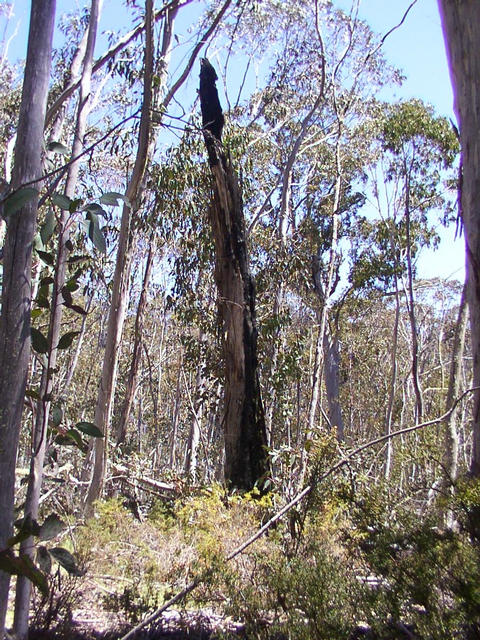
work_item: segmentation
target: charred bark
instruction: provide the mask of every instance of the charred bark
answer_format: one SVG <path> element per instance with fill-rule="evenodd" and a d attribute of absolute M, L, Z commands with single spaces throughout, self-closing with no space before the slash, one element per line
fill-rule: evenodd
<path fill-rule="evenodd" d="M 258 374 L 257 345 L 257 335 L 254 282 L 249 270 L 242 199 L 235 173 L 222 147 L 221 134 L 224 121 L 216 87 L 217 74 L 208 61 L 202 59 L 200 75 L 200 97 L 204 136 L 213 177 L 213 195 L 210 211 L 210 217 L 215 245 L 215 279 L 218 291 L 218 306 L 223 325 L 223 346 L 225 373 L 224 407 L 225 463 L 225 479 L 232 487 L 249 490 L 268 473 L 267 441 L 264 414 Z"/>

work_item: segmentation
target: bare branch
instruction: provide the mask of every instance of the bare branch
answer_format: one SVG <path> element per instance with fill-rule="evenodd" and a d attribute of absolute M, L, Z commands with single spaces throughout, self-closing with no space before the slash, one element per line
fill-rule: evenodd
<path fill-rule="evenodd" d="M 168 105 L 178 90 L 183 84 L 191 71 L 199 53 L 219 24 L 232 2 L 232 0 L 226 0 L 224 4 L 211 24 L 195 46 L 189 59 L 181 75 L 172 87 L 166 96 L 162 104 L 163 109 L 166 109 Z"/>
<path fill-rule="evenodd" d="M 145 23 L 144 21 L 123 37 L 100 58 L 94 63 L 92 72 L 95 73 L 102 68 L 111 60 L 123 49 L 140 35 L 145 30 Z M 65 102 L 79 86 L 80 82 L 79 78 L 72 78 L 71 82 L 66 87 L 47 111 L 45 126 L 46 127 L 50 124 L 54 116 L 63 103 Z M 172 9 L 180 8 L 189 4 L 194 0 L 183 0 L 180 4 L 178 0 L 172 0 L 154 14 L 154 21 L 156 22 Z"/>
<path fill-rule="evenodd" d="M 480 388 L 479 386 L 470 388 L 461 394 L 444 414 L 437 418 L 378 437 L 364 444 L 347 454 L 325 472 L 318 477 L 315 482 L 307 486 L 250 537 L 224 558 L 228 562 L 238 556 L 257 540 L 288 512 L 310 494 L 314 487 L 344 466 L 348 464 L 351 459 L 366 449 L 395 437 L 441 423 L 449 417 L 464 397 Z M 123 636 L 119 640 L 128 640 L 133 637 L 141 630 L 158 620 L 163 613 L 190 593 L 213 573 L 213 568 L 209 568 L 190 582 L 186 587 L 153 613 Z"/>

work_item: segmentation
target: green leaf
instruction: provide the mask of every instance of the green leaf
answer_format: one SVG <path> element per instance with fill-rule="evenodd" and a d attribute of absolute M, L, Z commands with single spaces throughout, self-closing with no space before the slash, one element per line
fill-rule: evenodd
<path fill-rule="evenodd" d="M 86 310 L 82 307 L 80 305 L 74 304 L 70 304 L 72 305 L 65 305 L 69 307 L 68 308 L 77 313 L 84 316 L 88 315 Z"/>
<path fill-rule="evenodd" d="M 55 560 L 69 573 L 76 576 L 81 576 L 85 573 L 79 569 L 73 556 L 67 549 L 59 547 L 54 548 L 50 549 L 50 553 Z"/>
<path fill-rule="evenodd" d="M 38 318 L 43 314 L 42 310 L 37 308 L 38 309 L 32 309 L 31 314 L 31 318 L 32 320 Z"/>
<path fill-rule="evenodd" d="M 106 243 L 105 238 L 99 226 L 98 218 L 93 212 L 88 212 L 88 216 L 90 217 L 90 221 L 88 233 L 90 239 L 94 245 L 96 249 L 102 253 L 106 254 Z"/>
<path fill-rule="evenodd" d="M 37 250 L 37 254 L 44 263 L 50 266 L 54 266 L 55 262 L 54 256 L 51 254 L 42 250 Z"/>
<path fill-rule="evenodd" d="M 72 303 L 73 305 L 73 300 L 72 295 L 69 289 L 65 286 L 63 286 L 61 291 L 63 300 L 63 304 L 67 307 L 69 307 Z"/>
<path fill-rule="evenodd" d="M 88 422 L 83 421 L 76 424 L 75 428 L 87 435 L 97 438 L 103 438 L 104 434 L 101 431 L 94 423 Z"/>
<path fill-rule="evenodd" d="M 36 554 L 36 560 L 39 567 L 41 571 L 45 574 L 49 574 L 51 571 L 52 562 L 52 558 L 48 550 L 45 546 L 38 546 Z"/>
<path fill-rule="evenodd" d="M 20 210 L 24 205 L 38 195 L 38 190 L 30 187 L 25 187 L 16 191 L 7 197 L 3 203 L 3 216 L 6 218 Z"/>
<path fill-rule="evenodd" d="M 68 349 L 72 344 L 76 336 L 80 334 L 80 331 L 71 331 L 61 336 L 57 345 L 57 349 Z"/>
<path fill-rule="evenodd" d="M 75 278 L 71 278 L 66 284 L 64 288 L 62 288 L 62 294 L 66 288 L 69 292 L 74 292 L 78 290 L 80 286 L 78 282 Z"/>
<path fill-rule="evenodd" d="M 19 556 L 15 556 L 11 549 L 7 549 L 0 551 L 0 569 L 11 575 L 22 575 L 26 577 L 40 590 L 43 595 L 48 596 L 48 585 L 45 575 L 34 565 L 32 561 L 27 555 L 23 554 Z"/>
<path fill-rule="evenodd" d="M 89 259 L 89 256 L 85 255 L 74 255 L 70 257 L 69 258 L 67 262 L 70 264 L 75 264 L 76 262 L 80 262 L 85 261 Z"/>
<path fill-rule="evenodd" d="M 104 216 L 102 217 L 107 217 L 107 213 L 106 212 L 99 204 L 95 203 L 90 203 L 83 208 L 83 210 L 93 214 Z"/>
<path fill-rule="evenodd" d="M 32 348 L 38 353 L 42 354 L 46 354 L 49 350 L 49 346 L 47 338 L 42 334 L 40 330 L 36 329 L 35 327 L 31 327 L 31 334 Z"/>
<path fill-rule="evenodd" d="M 88 448 L 85 443 L 82 439 L 81 434 L 77 430 L 72 428 L 68 430 L 63 434 L 61 434 L 54 439 L 57 444 L 71 446 L 73 445 L 78 447 L 82 452 L 86 452 Z"/>
<path fill-rule="evenodd" d="M 69 155 L 69 150 L 66 146 L 61 143 L 53 141 L 54 142 L 50 142 L 47 146 L 47 150 L 64 155 Z"/>
<path fill-rule="evenodd" d="M 66 528 L 66 524 L 55 514 L 50 514 L 45 520 L 41 526 L 39 533 L 39 537 L 41 541 L 45 541 L 50 540 L 54 538 L 61 532 Z"/>
<path fill-rule="evenodd" d="M 52 197 L 52 199 L 53 203 L 61 209 L 68 211 L 69 211 L 72 201 L 69 197 L 63 194 L 55 193 L 54 193 Z"/>
<path fill-rule="evenodd" d="M 83 203 L 83 199 L 79 198 L 71 201 L 68 211 L 71 213 L 78 211 Z"/>
<path fill-rule="evenodd" d="M 27 539 L 31 536 L 38 536 L 40 529 L 38 522 L 28 515 L 23 518 L 18 519 L 14 524 L 15 528 L 18 529 L 17 533 L 13 536 L 6 542 L 9 547 L 15 546 L 14 545 Z"/>
<path fill-rule="evenodd" d="M 40 236 L 42 239 L 43 244 L 47 244 L 54 232 L 57 225 L 57 220 L 53 211 L 49 210 L 45 217 L 45 221 L 40 228 Z"/>
<path fill-rule="evenodd" d="M 50 419 L 51 423 L 56 427 L 60 425 L 62 421 L 64 416 L 62 407 L 58 405 L 56 405 L 52 407 Z"/>
<path fill-rule="evenodd" d="M 102 195 L 99 200 L 103 204 L 113 206 L 119 206 L 119 200 L 123 201 L 131 209 L 131 204 L 127 197 L 120 193 L 111 191 L 113 192 L 107 192 Z"/>

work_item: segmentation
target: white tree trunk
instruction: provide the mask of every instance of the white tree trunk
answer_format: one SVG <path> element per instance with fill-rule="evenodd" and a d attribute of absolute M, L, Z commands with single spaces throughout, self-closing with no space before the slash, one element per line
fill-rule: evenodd
<path fill-rule="evenodd" d="M 0 321 L 0 549 L 4 549 L 12 531 L 15 478 L 15 467 L 30 354 L 31 263 L 33 237 L 35 233 L 38 201 L 36 196 L 8 219 L 4 250 L 3 271 L 2 306 Z M 56 5 L 55 0 L 32 0 L 27 56 L 18 125 L 12 185 L 14 190 L 31 181 L 35 181 L 38 189 L 42 173 L 43 134 L 50 73 L 52 40 Z M 10 576 L 0 571 L 0 638 L 3 634 L 7 607 Z"/>
<path fill-rule="evenodd" d="M 58 241 L 58 247 L 48 335 L 49 349 L 47 366 L 43 368 L 39 392 L 40 398 L 36 410 L 29 478 L 24 513 L 37 520 L 47 438 L 47 430 L 57 357 L 57 346 L 60 336 L 63 307 L 62 289 L 66 279 L 68 253 L 67 244 L 70 236 L 71 216 L 68 212 L 62 211 Z M 99 15 L 99 0 L 92 0 L 80 88 L 77 117 L 72 150 L 72 158 L 78 157 L 83 149 L 83 142 L 89 110 L 89 99 L 93 59 Z M 15 603 L 14 630 L 18 640 L 27 639 L 31 583 L 24 575 L 17 578 Z M 68 197 L 73 198 L 77 183 L 80 161 L 71 163 L 68 171 L 65 192 Z M 21 543 L 19 552 L 33 558 L 33 539 L 29 538 Z"/>
<path fill-rule="evenodd" d="M 455 97 L 455 106 L 460 126 L 460 139 L 462 155 L 463 177 L 461 192 L 461 210 L 465 231 L 467 276 L 467 299 L 470 315 L 473 362 L 473 385 L 480 388 L 480 139 L 478 133 L 480 129 L 480 14 L 478 0 L 439 0 L 451 76 Z M 480 476 L 480 390 L 476 389 L 474 396 L 473 423 L 473 441 L 471 465 L 472 475 Z"/>

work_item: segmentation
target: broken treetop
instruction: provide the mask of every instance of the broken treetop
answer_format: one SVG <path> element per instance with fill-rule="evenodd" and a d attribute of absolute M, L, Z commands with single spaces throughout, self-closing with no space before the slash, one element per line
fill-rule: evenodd
<path fill-rule="evenodd" d="M 224 118 L 221 107 L 216 86 L 216 82 L 218 77 L 214 68 L 210 63 L 207 58 L 201 58 L 200 81 L 200 91 L 199 89 L 202 117 L 202 125 L 204 130 L 209 132 L 213 137 L 220 141 L 224 122 Z"/>

